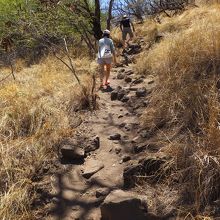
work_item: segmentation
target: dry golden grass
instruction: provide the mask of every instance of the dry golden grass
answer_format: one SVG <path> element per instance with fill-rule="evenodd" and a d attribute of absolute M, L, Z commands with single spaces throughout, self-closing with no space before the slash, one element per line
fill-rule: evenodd
<path fill-rule="evenodd" d="M 163 34 L 164 38 L 160 43 L 154 44 L 150 50 L 144 52 L 142 57 L 137 62 L 136 68 L 140 74 L 153 74 L 159 78 L 159 83 L 152 95 L 151 103 L 142 118 L 145 126 L 152 130 L 157 129 L 163 125 L 164 143 L 164 151 L 174 159 L 172 166 L 176 170 L 171 179 L 175 176 L 181 184 L 184 195 L 188 203 L 191 202 L 191 209 L 199 213 L 208 205 L 220 198 L 220 138 L 219 117 L 220 113 L 219 92 L 216 86 L 219 79 L 220 67 L 220 5 L 216 4 L 211 6 L 204 6 L 199 8 L 195 8 L 185 12 L 181 15 L 176 17 L 165 19 L 162 23 L 157 25 L 158 32 Z M 175 134 L 172 138 L 168 135 L 172 130 Z"/>
<path fill-rule="evenodd" d="M 33 190 L 37 184 L 34 179 L 41 169 L 51 160 L 56 157 L 57 153 L 54 146 L 58 141 L 67 136 L 71 135 L 74 130 L 69 121 L 72 109 L 74 109 L 73 103 L 76 105 L 82 103 L 84 98 L 86 99 L 85 94 L 90 95 L 91 83 L 89 73 L 91 69 L 90 61 L 85 59 L 76 60 L 76 65 L 79 70 L 81 79 L 86 89 L 84 95 L 81 88 L 76 82 L 73 76 L 59 61 L 49 58 L 41 64 L 22 69 L 16 74 L 16 82 L 9 79 L 1 84 L 0 93 L 0 168 L 0 218 L 5 220 L 24 219 L 35 219 L 34 212 L 31 212 L 31 204 L 35 197 L 35 191 Z"/>

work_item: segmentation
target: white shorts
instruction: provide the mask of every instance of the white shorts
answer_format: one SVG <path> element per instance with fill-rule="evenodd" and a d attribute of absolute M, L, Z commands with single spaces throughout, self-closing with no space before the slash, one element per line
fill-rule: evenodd
<path fill-rule="evenodd" d="M 101 65 L 110 64 L 112 63 L 112 57 L 110 58 L 99 58 L 97 59 L 97 63 Z"/>

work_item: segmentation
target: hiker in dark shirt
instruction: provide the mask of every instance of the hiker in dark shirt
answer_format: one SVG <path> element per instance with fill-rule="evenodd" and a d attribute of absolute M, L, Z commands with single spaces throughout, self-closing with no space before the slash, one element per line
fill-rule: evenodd
<path fill-rule="evenodd" d="M 133 39 L 135 30 L 134 27 L 133 23 L 130 20 L 127 16 L 128 15 L 124 15 L 120 23 L 120 28 L 122 32 L 123 48 L 124 50 L 126 47 L 126 43 L 129 44 L 129 41 Z M 128 33 L 130 38 L 127 41 L 127 37 Z"/>

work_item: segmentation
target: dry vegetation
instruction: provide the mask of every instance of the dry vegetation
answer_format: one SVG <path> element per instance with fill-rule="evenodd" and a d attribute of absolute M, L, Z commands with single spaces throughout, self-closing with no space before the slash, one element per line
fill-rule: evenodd
<path fill-rule="evenodd" d="M 220 5 L 216 4 L 211 6 L 205 6 L 189 10 L 176 17 L 164 19 L 160 25 L 153 22 L 147 23 L 145 27 L 149 26 L 149 34 L 144 27 L 141 31 L 152 41 L 156 28 L 158 33 L 162 34 L 163 38 L 160 42 L 155 44 L 148 50 L 142 53 L 141 58 L 137 62 L 136 69 L 141 74 L 153 74 L 159 78 L 159 84 L 152 96 L 150 105 L 143 116 L 144 125 L 152 131 L 162 131 L 164 144 L 163 150 L 173 158 L 170 164 L 173 171 L 170 180 L 174 180 L 179 184 L 183 194 L 183 198 L 182 202 L 190 204 L 190 210 L 194 215 L 203 212 L 209 205 L 218 204 L 214 202 L 220 198 L 220 134 L 219 121 L 220 112 L 219 93 L 220 83 L 219 79 L 220 65 Z M 215 214 L 213 210 L 208 213 L 210 216 Z"/>
<path fill-rule="evenodd" d="M 1 83 L 0 96 L 0 138 L 1 142 L 0 151 L 0 219 L 10 220 L 19 219 L 35 219 L 34 213 L 31 210 L 32 202 L 35 198 L 35 188 L 37 188 L 37 180 L 45 165 L 49 163 L 57 156 L 55 145 L 62 139 L 71 135 L 75 129 L 71 122 L 70 117 L 74 114 L 73 110 L 78 109 L 86 98 L 83 94 L 90 95 L 91 86 L 91 75 L 89 75 L 91 67 L 89 59 L 79 59 L 75 61 L 80 73 L 80 77 L 83 83 L 86 87 L 84 94 L 71 73 L 59 61 L 49 58 L 41 64 L 26 68 L 17 68 L 16 81 L 8 80 Z M 5 75 L 1 73 L 1 78 Z"/>

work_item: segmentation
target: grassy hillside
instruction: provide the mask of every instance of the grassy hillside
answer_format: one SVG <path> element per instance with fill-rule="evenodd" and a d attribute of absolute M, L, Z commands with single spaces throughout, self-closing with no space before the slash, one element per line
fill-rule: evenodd
<path fill-rule="evenodd" d="M 220 105 L 219 100 L 220 46 L 220 5 L 216 4 L 217 5 L 205 6 L 188 10 L 181 15 L 170 18 L 163 18 L 161 25 L 151 21 L 147 21 L 139 30 L 145 37 L 148 42 L 149 47 L 140 56 L 135 67 L 140 74 L 154 74 L 158 79 L 158 86 L 152 94 L 150 105 L 142 117 L 144 126 L 154 133 L 157 137 L 157 141 L 164 144 L 163 151 L 172 158 L 167 165 L 171 171 L 168 179 L 170 184 L 175 183 L 181 184 L 180 191 L 182 194 L 183 203 L 190 205 L 189 211 L 195 214 L 204 213 L 207 207 L 214 204 L 219 199 L 220 193 L 220 132 L 219 125 Z M 160 41 L 155 41 L 158 35 L 162 36 Z M 213 210 L 209 215 L 215 214 Z"/>
<path fill-rule="evenodd" d="M 31 207 L 35 197 L 35 190 L 38 186 L 38 180 L 43 172 L 43 168 L 52 163 L 57 156 L 57 149 L 56 144 L 65 137 L 69 137 L 75 130 L 73 118 L 73 113 L 77 119 L 77 113 L 74 113 L 74 108 L 80 108 L 80 106 L 86 98 L 82 92 L 81 88 L 77 83 L 69 70 L 56 60 L 52 58 L 49 58 L 42 63 L 31 68 L 27 68 L 17 67 L 16 82 L 9 78 L 1 83 L 0 96 L 0 102 L 1 106 L 0 113 L 0 142 L 1 140 L 0 154 L 0 219 L 14 220 L 15 219 L 35 219 L 34 213 L 31 212 Z M 90 94 L 91 83 L 90 79 L 91 75 L 91 62 L 87 59 L 78 59 L 75 62 L 83 84 L 87 89 L 87 93 Z M 2 70 L 1 79 L 6 74 L 7 69 Z"/>

